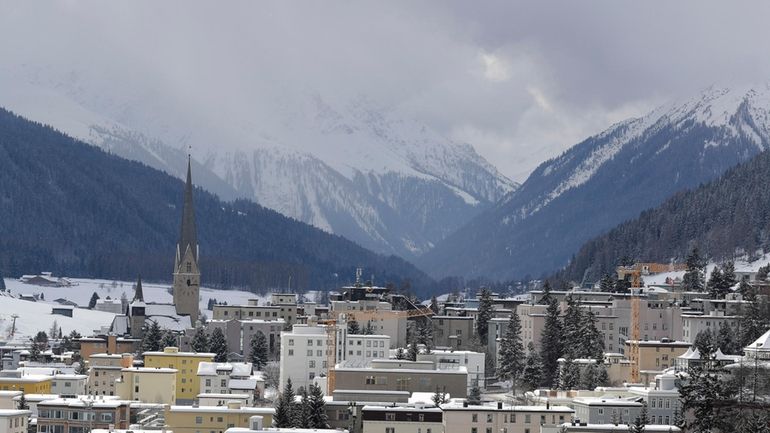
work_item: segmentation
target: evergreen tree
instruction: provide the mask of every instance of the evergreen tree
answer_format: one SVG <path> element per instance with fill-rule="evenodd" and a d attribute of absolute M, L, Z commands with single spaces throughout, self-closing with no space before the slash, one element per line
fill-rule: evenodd
<path fill-rule="evenodd" d="M 323 392 L 320 386 L 313 384 L 310 384 L 308 428 L 317 429 L 330 429 L 329 420 L 326 411 L 324 396 Z"/>
<path fill-rule="evenodd" d="M 428 351 L 425 352 L 429 354 L 429 349 L 432 345 L 433 341 L 432 328 L 432 324 L 426 319 L 416 321 L 417 325 L 417 333 L 418 343 L 425 346 Z"/>
<path fill-rule="evenodd" d="M 574 360 L 568 355 L 561 366 L 559 373 L 559 388 L 563 390 L 569 390 L 576 389 L 580 383 L 580 370 L 578 365 L 574 363 Z"/>
<path fill-rule="evenodd" d="M 361 333 L 360 324 L 354 319 L 347 322 L 347 333 L 353 335 L 357 335 Z"/>
<path fill-rule="evenodd" d="M 447 401 L 446 393 L 444 387 L 444 391 L 441 391 L 437 385 L 435 392 L 431 398 L 432 401 L 436 407 L 438 407 L 442 404 L 446 403 Z"/>
<path fill-rule="evenodd" d="M 765 281 L 768 279 L 768 275 L 770 275 L 770 263 L 768 263 L 768 264 L 759 268 L 756 277 L 757 280 L 761 281 Z"/>
<path fill-rule="evenodd" d="M 604 339 L 603 334 L 598 330 L 596 315 L 590 310 L 582 314 L 582 319 L 580 324 L 579 345 L 581 349 L 579 352 L 581 358 L 588 358 L 596 360 L 598 363 L 602 363 L 604 359 Z"/>
<path fill-rule="evenodd" d="M 498 377 L 505 380 L 511 380 L 514 388 L 514 395 L 516 382 L 520 378 L 524 368 L 525 356 L 524 348 L 521 337 L 521 326 L 520 319 L 515 309 L 509 319 L 504 337 L 500 343 L 500 348 L 499 353 L 500 357 L 498 371 Z"/>
<path fill-rule="evenodd" d="M 566 297 L 567 308 L 562 320 L 562 340 L 568 343 L 564 349 L 564 355 L 574 358 L 581 357 L 583 349 L 581 342 L 583 341 L 582 329 L 583 315 L 577 300 L 575 300 L 571 294 Z"/>
<path fill-rule="evenodd" d="M 36 362 L 41 361 L 41 352 L 39 343 L 33 339 L 32 338 L 29 353 L 29 359 Z"/>
<path fill-rule="evenodd" d="M 209 344 L 208 337 L 202 327 L 197 327 L 191 343 L 191 346 L 194 351 L 198 353 L 204 353 L 209 352 Z"/>
<path fill-rule="evenodd" d="M 733 331 L 726 321 L 724 321 L 720 324 L 716 339 L 716 347 L 720 349 L 724 354 L 736 354 L 739 350 L 733 336 Z"/>
<path fill-rule="evenodd" d="M 688 369 L 688 376 L 679 388 L 683 412 L 692 411 L 693 416 L 685 425 L 685 431 L 697 433 L 709 433 L 713 431 L 733 431 L 732 417 L 727 416 L 734 408 L 722 405 L 724 401 L 733 399 L 735 389 L 719 379 L 718 375 L 699 367 Z"/>
<path fill-rule="evenodd" d="M 481 405 L 481 394 L 479 386 L 477 381 L 476 381 L 469 392 L 468 396 L 466 400 L 469 405 Z"/>
<path fill-rule="evenodd" d="M 536 389 L 542 382 L 542 364 L 538 353 L 535 349 L 533 343 L 529 342 L 528 347 L 528 351 L 524 369 L 522 375 L 522 382 L 531 390 Z"/>
<path fill-rule="evenodd" d="M 167 330 L 163 335 L 163 337 L 161 343 L 162 348 L 171 347 L 178 347 L 177 338 L 177 336 L 171 331 Z"/>
<path fill-rule="evenodd" d="M 736 428 L 735 433 L 770 433 L 770 418 L 765 411 L 757 410 L 759 411 L 753 411 L 748 414 L 741 414 L 741 416 L 737 417 Z"/>
<path fill-rule="evenodd" d="M 295 422 L 296 418 L 295 413 L 297 412 L 296 408 L 295 395 L 291 379 L 288 379 L 283 391 L 276 400 L 275 411 L 273 418 L 273 426 L 277 428 L 290 428 L 295 427 Z"/>
<path fill-rule="evenodd" d="M 741 280 L 739 286 L 737 290 L 743 297 L 745 300 L 747 295 L 749 295 L 750 292 L 753 293 L 753 289 L 751 285 L 749 284 L 748 280 L 748 276 L 744 276 Z"/>
<path fill-rule="evenodd" d="M 593 363 L 589 363 L 583 370 L 580 379 L 580 389 L 593 390 L 598 386 L 598 366 Z"/>
<path fill-rule="evenodd" d="M 553 387 L 557 384 L 557 380 L 559 367 L 558 360 L 563 354 L 563 338 L 562 325 L 559 316 L 559 306 L 556 299 L 552 298 L 547 308 L 545 322 L 541 337 L 542 380 L 543 386 Z"/>
<path fill-rule="evenodd" d="M 25 410 L 29 409 L 29 405 L 28 404 L 24 393 L 21 394 L 18 404 L 18 409 L 21 410 Z"/>
<path fill-rule="evenodd" d="M 215 328 L 212 332 L 211 336 L 210 345 L 210 350 L 215 353 L 214 362 L 226 362 L 228 357 L 228 349 L 226 339 L 223 332 L 221 328 Z"/>
<path fill-rule="evenodd" d="M 161 329 L 156 321 L 150 320 L 149 325 L 145 321 L 143 338 L 141 344 L 142 352 L 152 352 L 161 350 L 162 333 Z"/>
<path fill-rule="evenodd" d="M 310 407 L 309 394 L 305 387 L 300 387 L 298 391 L 298 395 L 300 396 L 300 401 L 295 407 L 295 418 L 294 427 L 299 428 L 309 428 Z"/>
<path fill-rule="evenodd" d="M 370 321 L 367 321 L 366 325 L 362 330 L 362 334 L 365 335 L 373 335 L 374 333 L 374 328 Z"/>
<path fill-rule="evenodd" d="M 95 308 L 97 301 L 100 299 L 98 294 L 95 292 L 93 292 L 88 305 L 88 308 L 91 309 Z"/>
<path fill-rule="evenodd" d="M 614 291 L 615 283 L 615 279 L 609 274 L 604 274 L 600 281 L 600 291 L 603 292 L 612 292 Z"/>
<path fill-rule="evenodd" d="M 415 361 L 417 360 L 417 356 L 419 353 L 419 349 L 416 335 L 413 335 L 412 340 L 408 348 L 407 354 L 406 355 L 406 359 L 411 361 Z"/>
<path fill-rule="evenodd" d="M 486 288 L 482 288 L 479 301 L 478 312 L 476 320 L 476 328 L 479 339 L 482 344 L 486 346 L 487 341 L 489 321 L 492 317 L 494 308 L 490 290 Z"/>
<path fill-rule="evenodd" d="M 715 344 L 715 338 L 710 328 L 706 328 L 708 329 L 701 331 L 697 334 L 693 344 L 700 352 L 701 358 L 705 358 L 712 354 L 716 351 Z"/>
<path fill-rule="evenodd" d="M 251 336 L 250 346 L 249 359 L 256 370 L 261 371 L 267 363 L 268 359 L 268 347 L 266 337 L 260 330 Z"/>
<path fill-rule="evenodd" d="M 703 269 L 706 265 L 700 255 L 699 249 L 695 246 L 686 259 L 686 270 L 683 279 L 682 284 L 684 291 L 701 292 L 704 290 L 704 284 Z"/>
<path fill-rule="evenodd" d="M 747 346 L 752 343 L 766 331 L 768 327 L 768 313 L 767 304 L 759 300 L 753 287 L 746 283 L 746 287 L 744 291 L 744 300 L 748 301 L 745 312 L 740 322 L 740 327 L 739 344 L 741 348 Z"/>
<path fill-rule="evenodd" d="M 631 433 L 644 433 L 647 425 L 649 421 L 648 416 L 647 405 L 643 404 L 642 408 L 639 415 L 635 419 L 633 424 L 629 425 L 628 431 Z"/>
<path fill-rule="evenodd" d="M 598 363 L 596 370 L 596 386 L 604 386 L 609 385 L 609 377 L 606 365 L 602 363 Z"/>
<path fill-rule="evenodd" d="M 707 284 L 707 289 L 711 298 L 714 299 L 720 299 L 724 297 L 725 281 L 722 272 L 718 266 L 714 266 L 711 274 Z"/>
<path fill-rule="evenodd" d="M 396 350 L 395 357 L 398 360 L 405 360 L 407 355 L 403 348 L 400 347 Z"/>
<path fill-rule="evenodd" d="M 57 319 L 56 321 L 55 319 L 49 330 L 49 335 L 52 340 L 57 338 L 60 332 L 60 330 Z"/>
<path fill-rule="evenodd" d="M 732 287 L 739 282 L 735 273 L 735 265 L 733 261 L 727 261 L 722 265 L 723 282 L 725 286 L 728 290 Z"/>
<path fill-rule="evenodd" d="M 553 297 L 551 293 L 552 288 L 550 283 L 547 279 L 544 283 L 543 290 L 543 294 L 539 301 L 538 302 L 539 305 L 549 305 Z"/>

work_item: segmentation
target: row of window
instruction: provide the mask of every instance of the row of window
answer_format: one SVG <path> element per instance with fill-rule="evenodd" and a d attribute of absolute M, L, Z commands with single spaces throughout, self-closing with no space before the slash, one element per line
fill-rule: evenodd
<path fill-rule="evenodd" d="M 101 413 L 97 414 L 91 411 L 71 411 L 56 409 L 39 409 L 39 417 L 42 419 L 63 419 L 87 421 L 93 421 L 97 420 L 103 422 L 114 422 L 114 413 Z"/>

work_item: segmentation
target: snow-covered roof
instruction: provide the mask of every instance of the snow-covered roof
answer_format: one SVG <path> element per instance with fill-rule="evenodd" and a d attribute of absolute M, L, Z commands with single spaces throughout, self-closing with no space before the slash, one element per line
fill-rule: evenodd
<path fill-rule="evenodd" d="M 770 351 L 770 329 L 768 331 L 746 347 L 745 349 L 751 351 Z"/>
<path fill-rule="evenodd" d="M 701 357 L 699 349 L 690 347 L 684 354 L 679 356 L 678 359 L 688 359 L 686 360 L 695 359 L 700 359 Z"/>
<path fill-rule="evenodd" d="M 247 363 L 233 362 L 222 363 L 212 362 L 201 362 L 198 366 L 197 376 L 216 376 L 218 371 L 226 371 L 232 377 L 249 377 L 252 373 L 252 364 Z"/>

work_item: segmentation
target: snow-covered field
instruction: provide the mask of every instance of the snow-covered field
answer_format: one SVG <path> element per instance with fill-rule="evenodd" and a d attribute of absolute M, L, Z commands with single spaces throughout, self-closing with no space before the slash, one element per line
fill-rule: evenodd
<path fill-rule="evenodd" d="M 103 299 L 108 297 L 119 300 L 124 293 L 130 301 L 134 294 L 134 282 L 91 279 L 71 279 L 73 287 L 46 287 L 28 284 L 12 279 L 5 279 L 5 283 L 12 296 L 0 296 L 0 341 L 6 341 L 11 327 L 13 313 L 18 315 L 16 326 L 17 330 L 14 340 L 24 340 L 41 330 L 48 331 L 55 320 L 65 334 L 75 329 L 83 335 L 90 335 L 93 331 L 109 325 L 115 314 L 79 308 L 75 308 L 73 318 L 51 314 L 52 307 L 60 304 L 54 301 L 61 298 L 74 302 L 86 308 L 94 291 Z M 200 295 L 200 308 L 210 318 L 212 313 L 206 309 L 210 298 L 230 304 L 246 304 L 249 299 L 259 299 L 259 303 L 263 304 L 268 301 L 267 297 L 244 291 L 201 288 Z M 145 302 L 172 303 L 172 297 L 167 284 L 142 283 Z M 16 299 L 21 294 L 42 294 L 44 299 L 37 302 Z"/>

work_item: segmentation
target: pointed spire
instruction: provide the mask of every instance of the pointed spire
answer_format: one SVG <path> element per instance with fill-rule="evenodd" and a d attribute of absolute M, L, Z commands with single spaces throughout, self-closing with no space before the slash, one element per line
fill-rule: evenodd
<path fill-rule="evenodd" d="M 138 278 L 135 290 L 135 292 L 133 300 L 134 301 L 144 302 L 143 295 L 142 283 L 141 279 L 141 275 L 139 275 Z"/>
<path fill-rule="evenodd" d="M 180 238 L 178 248 L 178 257 L 180 260 L 189 247 L 196 261 L 198 260 L 198 251 L 197 234 L 193 202 L 193 187 L 191 177 L 191 157 L 188 152 L 188 162 L 186 183 L 184 193 L 184 199 Z"/>

